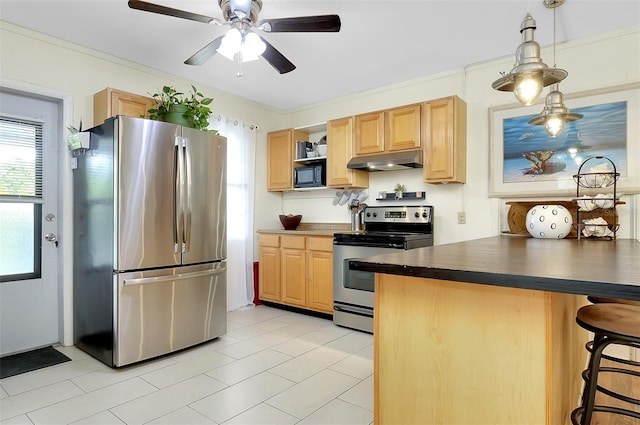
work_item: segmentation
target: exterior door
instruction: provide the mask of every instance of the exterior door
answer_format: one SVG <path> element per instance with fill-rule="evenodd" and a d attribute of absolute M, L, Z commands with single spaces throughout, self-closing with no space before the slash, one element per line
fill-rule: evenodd
<path fill-rule="evenodd" d="M 62 317 L 59 298 L 60 286 L 58 279 L 58 245 L 57 236 L 60 229 L 57 205 L 58 193 L 58 150 L 61 145 L 61 104 L 59 99 L 51 99 L 6 89 L 0 87 L 0 355 L 24 351 L 62 341 Z"/>

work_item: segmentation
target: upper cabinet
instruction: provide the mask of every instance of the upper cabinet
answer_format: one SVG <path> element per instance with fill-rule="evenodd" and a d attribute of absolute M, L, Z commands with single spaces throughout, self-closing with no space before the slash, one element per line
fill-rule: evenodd
<path fill-rule="evenodd" d="M 267 191 L 284 191 L 293 189 L 293 167 L 295 144 L 296 141 L 308 140 L 308 133 L 300 130 L 290 129 L 267 133 Z"/>
<path fill-rule="evenodd" d="M 369 113 L 355 116 L 355 155 L 362 155 L 383 152 L 385 148 L 384 143 L 384 111 L 379 112 Z"/>
<path fill-rule="evenodd" d="M 381 111 L 363 114 L 355 116 L 355 156 L 396 151 L 418 149 L 421 145 L 421 104 L 414 104 Z"/>
<path fill-rule="evenodd" d="M 428 102 L 422 104 L 423 128 L 422 136 L 424 147 L 424 181 L 428 183 L 466 183 L 466 130 L 467 112 L 466 103 L 457 96 L 453 96 Z"/>
<path fill-rule="evenodd" d="M 421 104 L 414 104 L 387 110 L 385 113 L 385 151 L 391 151 L 418 149 L 421 145 Z"/>
<path fill-rule="evenodd" d="M 111 88 L 107 88 L 93 95 L 93 122 L 94 126 L 102 124 L 108 118 L 118 115 L 123 115 L 133 117 L 142 117 L 149 118 L 148 110 L 154 107 L 155 103 L 153 98 L 139 95 Z"/>
<path fill-rule="evenodd" d="M 365 171 L 348 169 L 347 164 L 353 155 L 353 151 L 354 117 L 348 117 L 327 122 L 327 143 L 328 147 L 327 162 L 327 185 L 331 187 L 347 188 L 367 188 L 369 184 L 369 173 Z"/>

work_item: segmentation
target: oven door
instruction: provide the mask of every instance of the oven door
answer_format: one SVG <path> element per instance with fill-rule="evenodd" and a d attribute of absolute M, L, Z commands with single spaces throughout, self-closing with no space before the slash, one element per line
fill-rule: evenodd
<path fill-rule="evenodd" d="M 352 306 L 367 309 L 373 310 L 374 302 L 374 284 L 375 274 L 371 272 L 366 272 L 349 269 L 349 262 L 361 258 L 397 251 L 397 249 L 390 248 L 363 246 L 334 244 L 333 257 L 334 255 L 334 305 L 343 306 Z"/>

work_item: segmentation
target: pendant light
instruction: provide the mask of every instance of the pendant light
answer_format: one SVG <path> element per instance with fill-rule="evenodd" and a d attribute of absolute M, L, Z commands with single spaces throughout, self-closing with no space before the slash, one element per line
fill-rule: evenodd
<path fill-rule="evenodd" d="M 532 125 L 544 125 L 547 132 L 551 137 L 555 137 L 562 132 L 566 123 L 575 121 L 583 118 L 583 114 L 570 113 L 569 109 L 564 104 L 564 97 L 559 88 L 559 83 L 555 83 L 551 85 L 550 93 L 546 96 L 545 105 L 539 116 L 533 118 L 527 122 Z M 553 47 L 554 65 L 555 67 L 556 45 L 556 8 L 563 4 L 564 0 L 544 0 L 543 2 L 546 8 L 553 8 L 554 14 L 554 24 Z"/>
<path fill-rule="evenodd" d="M 542 60 L 540 56 L 540 47 L 538 43 L 534 41 L 534 31 L 536 28 L 536 22 L 529 12 L 526 16 L 521 24 L 522 42 L 518 47 L 516 51 L 516 61 L 511 71 L 492 83 L 493 88 L 500 91 L 512 91 L 520 103 L 527 105 L 533 104 L 541 92 L 542 88 L 558 82 L 566 78 L 567 74 L 565 70 L 553 68 L 549 68 Z M 564 0 L 547 0 L 551 2 L 564 2 Z"/>

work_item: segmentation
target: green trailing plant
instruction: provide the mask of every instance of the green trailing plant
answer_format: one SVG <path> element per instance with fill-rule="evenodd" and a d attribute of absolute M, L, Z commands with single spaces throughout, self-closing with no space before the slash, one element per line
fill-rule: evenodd
<path fill-rule="evenodd" d="M 213 102 L 212 98 L 205 97 L 202 93 L 197 90 L 194 85 L 191 85 L 191 92 L 186 94 L 178 91 L 173 86 L 163 86 L 162 90 L 151 95 L 156 103 L 154 108 L 148 110 L 150 119 L 155 120 L 165 121 L 167 114 L 171 112 L 173 107 L 177 105 L 181 105 L 186 109 L 183 115 L 191 127 L 200 130 L 217 133 L 217 130 L 208 130 L 209 122 L 209 118 L 212 112 L 209 106 Z"/>

